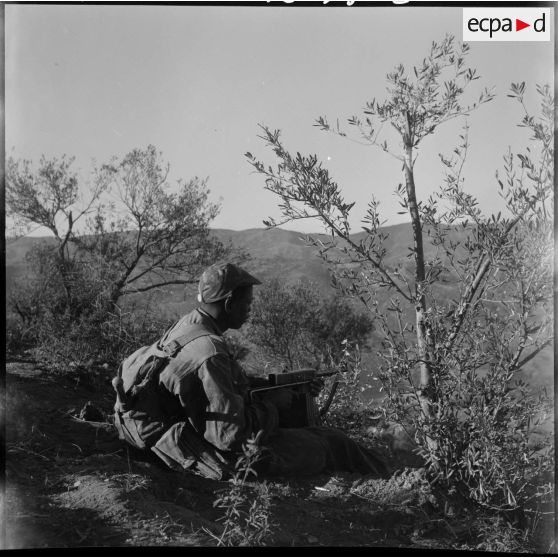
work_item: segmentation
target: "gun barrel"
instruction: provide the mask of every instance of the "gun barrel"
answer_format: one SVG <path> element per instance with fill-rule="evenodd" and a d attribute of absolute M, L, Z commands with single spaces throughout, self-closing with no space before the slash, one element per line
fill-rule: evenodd
<path fill-rule="evenodd" d="M 337 371 L 330 372 L 318 373 L 315 369 L 309 368 L 286 372 L 278 374 L 270 374 L 268 377 L 270 385 L 282 385 L 291 384 L 294 382 L 309 382 L 317 378 L 331 376 L 337 373 Z"/>
<path fill-rule="evenodd" d="M 317 374 L 316 377 L 327 377 L 332 376 L 338 374 L 338 371 L 335 370 L 335 371 L 320 373 Z"/>
<path fill-rule="evenodd" d="M 251 394 L 285 388 L 289 388 L 291 387 L 304 385 L 310 382 L 306 380 L 307 381 L 288 382 L 290 383 L 265 386 L 257 388 L 251 389 L 249 391 L 250 395 Z"/>

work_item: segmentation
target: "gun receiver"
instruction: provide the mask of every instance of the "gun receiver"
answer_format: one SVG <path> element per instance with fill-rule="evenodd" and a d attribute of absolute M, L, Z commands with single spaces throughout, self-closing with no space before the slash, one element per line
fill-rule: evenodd
<path fill-rule="evenodd" d="M 328 377 L 337 374 L 337 371 L 318 373 L 315 369 L 309 368 L 289 372 L 285 372 L 277 374 L 269 374 L 268 377 L 269 385 L 250 390 L 250 397 L 253 398 L 253 395 L 259 393 L 275 389 L 292 387 L 305 385 L 310 383 L 317 378 Z"/>
<path fill-rule="evenodd" d="M 250 390 L 250 397 L 253 402 L 255 396 L 277 389 L 288 388 L 294 388 L 295 393 L 292 405 L 288 419 L 284 420 L 283 427 L 289 427 L 293 428 L 309 426 L 320 426 L 323 414 L 319 410 L 317 406 L 315 397 L 313 397 L 308 387 L 315 379 L 336 375 L 338 371 L 319 373 L 313 368 L 307 368 L 290 372 L 286 372 L 278 374 L 270 374 L 268 377 L 268 385 Z"/>

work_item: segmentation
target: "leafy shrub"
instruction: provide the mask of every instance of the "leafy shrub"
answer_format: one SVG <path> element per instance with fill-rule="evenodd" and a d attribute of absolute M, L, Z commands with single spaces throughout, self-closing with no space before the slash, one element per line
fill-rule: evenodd
<path fill-rule="evenodd" d="M 362 436 L 363 430 L 371 414 L 369 403 L 364 403 L 361 393 L 370 386 L 363 380 L 363 374 L 360 350 L 358 345 L 344 340 L 341 344 L 341 353 L 340 358 L 336 366 L 337 374 L 328 379 L 318 399 L 318 405 L 323 410 L 328 410 L 325 415 L 327 424 L 350 432 L 352 436 Z"/>
<path fill-rule="evenodd" d="M 358 343 L 362 344 L 373 327 L 369 316 L 355 311 L 347 301 L 338 296 L 322 297 L 314 284 L 302 281 L 292 284 L 283 284 L 276 277 L 259 288 L 252 306 L 251 317 L 247 330 L 247 336 L 258 348 L 261 353 L 262 359 L 266 359 L 278 367 L 294 368 L 312 366 L 334 366 L 343 359 L 344 342 Z"/>
<path fill-rule="evenodd" d="M 535 548 L 528 529 L 521 529 L 501 517 L 494 518 L 493 516 L 481 515 L 472 522 L 471 529 L 476 539 L 476 544 L 468 544 L 463 549 L 487 552 L 512 553 L 535 553 Z"/>
<path fill-rule="evenodd" d="M 61 280 L 62 273 L 57 253 L 47 245 L 40 245 L 28 254 L 29 267 L 36 271 L 30 278 L 20 283 L 11 293 L 9 301 L 14 314 L 8 323 L 8 347 L 13 353 L 26 349 L 38 360 L 55 368 L 65 368 L 69 364 L 78 365 L 90 362 L 116 364 L 125 356 L 141 345 L 150 343 L 164 330 L 165 324 L 155 317 L 148 306 L 141 309 L 130 307 L 126 310 L 114 305 L 109 299 L 109 281 L 101 268 L 82 262 L 65 266 L 66 280 Z"/>
<path fill-rule="evenodd" d="M 224 511 L 223 522 L 224 529 L 220 536 L 212 535 L 217 541 L 219 546 L 260 546 L 265 544 L 271 534 L 272 524 L 270 520 L 270 511 L 271 499 L 267 482 L 248 483 L 249 479 L 257 475 L 254 466 L 261 456 L 261 449 L 254 440 L 249 440 L 245 445 L 242 453 L 236 462 L 234 474 L 230 480 L 231 486 L 220 491 L 218 498 L 214 501 L 214 506 Z"/>
<path fill-rule="evenodd" d="M 33 344 L 31 337 L 31 331 L 19 318 L 9 313 L 6 319 L 6 354 L 10 356 L 21 356 L 28 352 L 32 348 Z"/>

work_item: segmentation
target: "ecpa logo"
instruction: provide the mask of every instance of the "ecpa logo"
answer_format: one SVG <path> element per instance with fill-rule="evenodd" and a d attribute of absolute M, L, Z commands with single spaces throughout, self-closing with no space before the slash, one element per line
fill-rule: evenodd
<path fill-rule="evenodd" d="M 467 42 L 474 41 L 550 41 L 551 8 L 463 8 L 463 41 Z"/>

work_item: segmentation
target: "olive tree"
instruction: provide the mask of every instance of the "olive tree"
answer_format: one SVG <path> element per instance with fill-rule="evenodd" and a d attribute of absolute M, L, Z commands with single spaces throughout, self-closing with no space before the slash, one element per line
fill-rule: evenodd
<path fill-rule="evenodd" d="M 278 195 L 283 216 L 279 224 L 270 219 L 265 224 L 272 226 L 298 219 L 319 218 L 331 240 L 309 239 L 332 270 L 338 287 L 361 300 L 375 316 L 375 324 L 382 333 L 379 376 L 386 394 L 385 413 L 415 436 L 433 479 L 479 504 L 499 509 L 516 509 L 532 499 L 540 473 L 550 470 L 550 455 L 532 444 L 532 430 L 541 413 L 541 402 L 521 379 L 522 368 L 552 341 L 552 274 L 551 261 L 553 174 L 553 102 L 549 87 L 538 87 L 542 105 L 539 116 L 531 115 L 524 106 L 524 84 L 513 84 L 511 93 L 526 110 L 521 125 L 531 132 L 531 143 L 524 153 L 505 155 L 503 177 L 496 176 L 506 210 L 495 215 L 483 213 L 476 198 L 464 188 L 464 165 L 469 144 L 467 124 L 453 153 L 439 155 L 446 172 L 444 182 L 430 197 L 418 197 L 414 167 L 424 139 L 449 120 L 464 117 L 495 97 L 489 90 L 483 89 L 473 104 L 463 104 L 464 94 L 479 77 L 467 64 L 468 44 L 456 45 L 451 35 L 433 45 L 426 57 L 410 70 L 399 64 L 387 77 L 387 98 L 366 103 L 361 115 L 349 117 L 347 123 L 358 135 L 357 141 L 379 148 L 398 162 L 404 179 L 395 189 L 403 211 L 409 215 L 413 244 L 409 249 L 411 273 L 401 263 L 386 264 L 387 231 L 383 230 L 377 201 L 372 196 L 363 220 L 365 236 L 353 237 L 349 220 L 355 204 L 344 200 L 341 189 L 315 155 L 291 154 L 283 145 L 279 131 L 262 126 L 262 138 L 279 160 L 276 166 L 266 165 L 248 152 L 247 159 L 265 179 L 265 188 Z M 315 122 L 319 128 L 351 138 L 355 135 L 321 117 Z M 385 123 L 395 132 L 396 142 L 385 139 Z"/>

